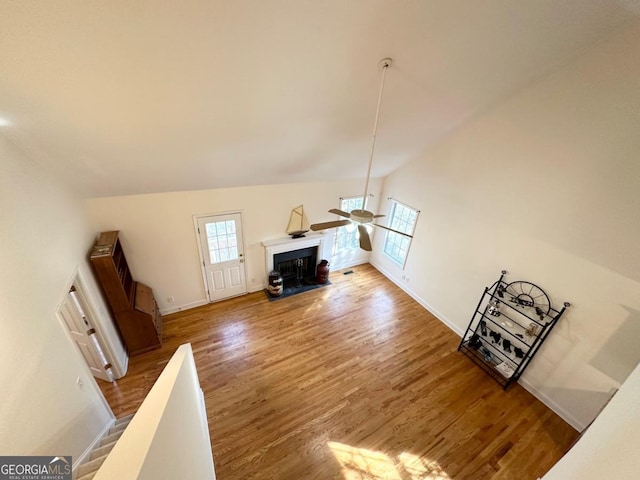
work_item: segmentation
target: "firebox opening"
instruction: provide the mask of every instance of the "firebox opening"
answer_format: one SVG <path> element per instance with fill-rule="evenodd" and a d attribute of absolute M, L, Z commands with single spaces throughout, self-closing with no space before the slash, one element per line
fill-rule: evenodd
<path fill-rule="evenodd" d="M 280 272 L 283 282 L 283 287 L 290 287 L 316 283 L 315 278 L 316 274 L 317 254 L 317 246 L 281 253 L 274 254 L 274 269 Z"/>

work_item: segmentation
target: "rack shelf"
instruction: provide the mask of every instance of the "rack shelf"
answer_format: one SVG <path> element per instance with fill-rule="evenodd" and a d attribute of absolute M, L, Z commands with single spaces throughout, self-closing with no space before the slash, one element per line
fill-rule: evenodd
<path fill-rule="evenodd" d="M 509 385 L 518 380 L 552 330 L 570 305 L 567 301 L 560 310 L 553 308 L 547 294 L 537 285 L 525 281 L 505 282 L 504 278 L 507 273 L 504 269 L 499 279 L 490 287 L 485 288 L 458 348 L 462 352 L 506 389 Z"/>

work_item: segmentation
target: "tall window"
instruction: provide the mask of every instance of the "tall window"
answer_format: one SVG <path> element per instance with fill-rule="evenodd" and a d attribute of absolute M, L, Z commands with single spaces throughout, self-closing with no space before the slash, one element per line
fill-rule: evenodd
<path fill-rule="evenodd" d="M 351 250 L 359 248 L 359 242 L 357 229 L 355 225 L 351 224 L 343 227 L 338 228 L 335 236 L 334 253 L 345 250 Z M 348 212 L 357 209 L 362 209 L 362 197 L 346 197 L 341 199 L 340 205 L 339 209 Z"/>
<path fill-rule="evenodd" d="M 388 226 L 393 229 L 413 236 L 418 214 L 418 211 L 410 207 L 396 201 L 392 199 Z M 411 242 L 411 238 L 405 236 L 391 231 L 387 231 L 383 251 L 386 255 L 402 267 L 404 267 Z"/>

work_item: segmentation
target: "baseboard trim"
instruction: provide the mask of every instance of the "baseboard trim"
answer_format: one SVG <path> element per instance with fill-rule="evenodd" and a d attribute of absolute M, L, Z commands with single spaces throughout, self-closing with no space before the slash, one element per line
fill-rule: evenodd
<path fill-rule="evenodd" d="M 532 384 L 524 378 L 521 377 L 518 381 L 519 384 L 559 416 L 567 423 L 577 431 L 581 432 L 585 429 L 587 425 L 577 419 L 558 404 L 552 399 L 538 389 Z"/>
<path fill-rule="evenodd" d="M 400 288 L 433 315 L 439 320 L 461 337 L 465 332 L 448 319 L 444 315 L 423 299 L 406 285 L 402 283 L 390 272 L 380 265 L 374 262 L 368 262 L 393 283 Z"/>
<path fill-rule="evenodd" d="M 162 309 L 160 311 L 161 315 L 166 315 L 175 313 L 199 307 L 210 303 L 208 299 L 204 299 L 200 300 L 186 304 L 170 308 Z M 248 289 L 247 293 L 254 293 L 263 290 L 265 286 L 257 285 L 259 286 L 254 286 Z"/>
<path fill-rule="evenodd" d="M 519 384 L 540 401 L 559 416 L 573 428 L 580 432 L 586 428 L 585 424 L 578 420 L 549 397 L 525 379 L 521 377 L 518 381 Z M 460 329 L 413 291 L 400 281 L 390 272 L 375 262 L 371 261 L 371 265 L 383 274 L 387 278 L 401 289 L 459 336 L 462 337 L 465 331 Z"/>
<path fill-rule="evenodd" d="M 76 472 L 76 471 L 88 458 L 93 450 L 97 445 L 103 437 L 116 422 L 116 418 L 112 418 L 105 426 L 102 430 L 81 455 L 76 458 L 72 465 L 72 472 Z M 74 476 L 75 479 L 75 473 Z"/>
<path fill-rule="evenodd" d="M 160 311 L 161 315 L 166 315 L 189 309 L 195 308 L 209 303 L 208 299 L 203 299 L 197 301 L 182 305 L 170 308 L 162 309 Z"/>
<path fill-rule="evenodd" d="M 359 259 L 351 260 L 343 263 L 339 262 L 335 262 L 330 265 L 332 271 L 338 271 L 354 267 L 368 263 L 370 263 L 370 258 L 361 258 Z"/>

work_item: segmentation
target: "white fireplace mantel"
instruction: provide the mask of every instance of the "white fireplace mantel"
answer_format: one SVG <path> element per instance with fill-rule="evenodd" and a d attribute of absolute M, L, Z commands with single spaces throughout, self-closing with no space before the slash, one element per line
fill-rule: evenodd
<path fill-rule="evenodd" d="M 320 232 L 307 232 L 304 237 L 299 238 L 285 237 L 263 241 L 262 243 L 265 248 L 266 271 L 267 275 L 274 269 L 274 255 L 277 254 L 317 246 L 318 248 L 317 263 L 319 263 L 324 254 L 325 238 L 325 234 Z"/>

